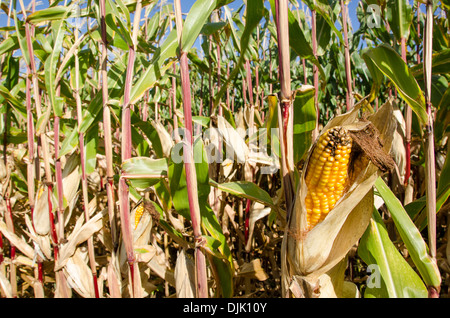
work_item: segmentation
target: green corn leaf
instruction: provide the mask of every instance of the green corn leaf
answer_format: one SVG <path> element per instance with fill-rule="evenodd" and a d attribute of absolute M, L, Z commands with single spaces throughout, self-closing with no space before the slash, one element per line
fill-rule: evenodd
<path fill-rule="evenodd" d="M 361 238 L 358 247 L 358 254 L 369 267 L 372 271 L 366 282 L 367 286 L 363 295 L 367 298 L 414 298 L 418 297 L 423 298 L 427 297 L 428 292 L 421 279 L 406 261 L 391 241 L 386 228 L 380 216 L 378 211 L 374 209 L 369 225 L 367 229 Z"/>
<path fill-rule="evenodd" d="M 71 133 L 64 138 L 59 151 L 59 158 L 60 158 L 69 153 L 78 146 L 78 134 L 77 127 L 74 127 L 74 129 L 72 129 Z"/>
<path fill-rule="evenodd" d="M 302 159 L 308 150 L 312 142 L 311 133 L 315 128 L 316 124 L 316 110 L 314 101 L 315 95 L 315 89 L 311 86 L 305 86 L 295 92 L 294 107 L 293 139 L 294 151 L 294 162 L 297 163 Z"/>
<path fill-rule="evenodd" d="M 446 49 L 438 52 L 435 52 L 432 56 L 432 75 L 441 74 L 446 74 L 450 73 L 450 49 Z M 412 66 L 411 71 L 415 77 L 415 78 L 419 79 L 423 79 L 423 63 Z"/>
<path fill-rule="evenodd" d="M 375 185 L 390 212 L 399 234 L 406 246 L 414 263 L 427 286 L 440 286 L 441 278 L 437 264 L 433 261 L 428 253 L 428 248 L 421 235 L 421 234 L 408 215 L 401 203 L 381 178 L 378 178 Z"/>
<path fill-rule="evenodd" d="M 211 179 L 210 182 L 211 186 L 217 187 L 220 190 L 242 198 L 251 199 L 249 200 L 259 202 L 265 205 L 273 207 L 274 205 L 273 201 L 269 194 L 264 190 L 257 186 L 255 183 L 247 181 L 238 181 L 234 182 L 218 183 Z"/>
<path fill-rule="evenodd" d="M 183 24 L 183 28 L 180 51 L 186 52 L 190 50 L 211 14 L 217 5 L 217 1 L 213 0 L 196 0 L 192 6 Z"/>
<path fill-rule="evenodd" d="M 10 90 L 1 84 L 0 85 L 0 94 L 8 103 L 13 109 L 25 119 L 26 119 L 27 115 L 26 114 L 26 109 L 24 105 L 24 103 L 11 94 Z"/>
<path fill-rule="evenodd" d="M 61 20 L 67 18 L 70 11 L 70 9 L 68 13 L 68 7 L 66 6 L 55 6 L 47 8 L 35 12 L 27 16 L 27 22 L 34 24 L 40 23 L 41 22 L 48 21 Z"/>
<path fill-rule="evenodd" d="M 99 143 L 99 125 L 93 125 L 86 133 L 84 136 L 85 152 L 85 165 L 86 175 L 94 172 L 96 168 L 97 164 L 97 150 Z"/>
<path fill-rule="evenodd" d="M 112 14 L 108 14 L 107 16 L 106 14 L 105 20 L 106 24 L 113 30 L 124 40 L 128 47 L 133 47 L 133 41 L 131 37 L 131 34 L 130 30 L 126 27 L 120 17 L 121 16 L 113 16 Z"/>
<path fill-rule="evenodd" d="M 131 92 L 130 103 L 133 104 L 137 102 L 144 94 L 147 90 L 153 87 L 157 82 L 165 73 L 170 66 L 172 65 L 173 61 L 166 62 L 167 60 L 172 59 L 176 57 L 176 51 L 178 46 L 175 28 L 168 36 L 161 47 L 157 49 L 157 51 L 154 56 L 151 63 L 144 73 L 142 73 L 133 86 Z"/>
<path fill-rule="evenodd" d="M 122 172 L 121 177 L 126 178 L 130 183 L 133 187 L 139 190 L 143 190 L 159 182 L 161 178 L 167 176 L 168 168 L 167 160 L 163 158 L 164 159 L 153 159 L 146 157 L 134 157 L 124 161 L 122 164 Z"/>
<path fill-rule="evenodd" d="M 62 100 L 58 99 L 56 95 L 56 88 L 59 83 L 55 83 L 56 77 L 57 68 L 57 64 L 61 54 L 63 42 L 65 34 L 65 30 L 64 26 L 63 19 L 66 18 L 70 11 L 70 7 L 68 7 L 65 14 L 60 20 L 56 20 L 52 22 L 51 26 L 53 35 L 53 46 L 51 54 L 47 58 L 45 62 L 45 84 L 47 92 L 49 96 L 50 102 L 53 108 L 55 116 L 62 117 L 62 107 L 63 105 Z"/>
<path fill-rule="evenodd" d="M 387 14 L 390 27 L 394 35 L 398 42 L 400 42 L 400 39 L 403 38 L 408 39 L 410 31 L 410 27 L 412 20 L 412 8 L 406 0 L 389 0 L 387 3 Z"/>
<path fill-rule="evenodd" d="M 427 123 L 427 115 L 425 109 L 425 99 L 423 93 L 414 77 L 408 67 L 399 55 L 390 47 L 385 45 L 381 45 L 375 48 L 367 49 L 362 55 L 373 76 L 374 66 L 383 74 L 391 80 L 396 87 L 399 94 L 408 104 L 418 117 L 422 124 Z M 374 75 L 378 78 L 379 75 Z"/>
<path fill-rule="evenodd" d="M 3 39 L 3 40 L 0 44 L 0 55 L 17 50 L 19 48 L 20 48 L 18 39 L 16 34 L 13 34 L 8 37 L 9 38 Z"/>

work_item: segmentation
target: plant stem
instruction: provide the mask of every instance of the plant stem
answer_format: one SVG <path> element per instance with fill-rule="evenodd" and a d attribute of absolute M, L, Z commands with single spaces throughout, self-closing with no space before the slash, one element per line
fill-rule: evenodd
<path fill-rule="evenodd" d="M 107 69 L 107 37 L 105 17 L 105 0 L 99 0 L 102 40 L 101 63 L 101 76 L 102 92 L 103 114 L 103 124 L 105 148 L 106 166 L 106 177 L 107 179 L 106 186 L 108 206 L 108 212 L 110 224 L 112 241 L 114 248 L 117 248 L 118 242 L 118 237 L 115 213 L 115 200 L 113 179 L 114 175 L 113 166 L 112 136 L 111 117 L 110 109 L 108 105 L 108 100 Z"/>
<path fill-rule="evenodd" d="M 344 43 L 345 63 L 345 67 L 347 87 L 346 97 L 347 107 L 347 111 L 353 108 L 353 100 L 352 83 L 351 68 L 351 64 L 349 50 L 348 36 L 347 21 L 347 6 L 344 2 L 344 0 L 340 0 L 341 5 L 342 17 L 344 36 Z"/>
<path fill-rule="evenodd" d="M 293 173 L 294 169 L 293 156 L 293 108 L 291 98 L 290 57 L 288 22 L 288 0 L 277 0 L 275 2 L 279 60 L 279 72 L 281 88 L 280 104 L 282 115 L 278 120 L 282 120 L 280 125 L 281 131 L 280 130 L 281 163 L 283 179 L 284 192 L 286 204 L 287 218 L 289 218 L 290 211 L 294 202 L 294 186 Z"/>
<path fill-rule="evenodd" d="M 435 165 L 434 142 L 433 119 L 432 112 L 431 95 L 432 73 L 432 51 L 433 19 L 433 0 L 428 0 L 426 4 L 426 13 L 425 34 L 424 47 L 423 51 L 425 94 L 427 118 L 427 122 L 425 126 L 425 145 L 426 157 L 425 164 L 427 188 L 426 189 L 426 208 L 428 220 L 428 238 L 430 254 L 433 261 L 436 262 L 436 184 Z M 433 298 L 439 297 L 440 286 L 428 286 L 429 296 Z"/>
<path fill-rule="evenodd" d="M 26 43 L 29 59 L 27 66 L 32 79 L 34 102 L 37 115 L 38 118 L 42 116 L 41 99 L 39 90 L 39 86 L 34 57 L 34 52 L 31 39 L 32 33 L 34 34 L 34 28 L 27 20 L 26 11 L 22 0 L 20 2 L 25 23 L 25 31 Z M 41 145 L 44 164 L 44 168 L 46 179 L 45 183 L 48 188 L 49 197 L 48 195 L 49 216 L 52 229 L 54 243 L 55 245 L 55 235 L 52 208 L 51 195 L 53 181 L 52 180 L 50 164 L 49 158 L 50 158 L 47 136 L 37 131 L 37 138 Z M 56 291 L 63 290 L 63 294 L 66 295 L 66 286 L 62 287 L 60 283 L 59 274 L 56 274 Z M 38 281 L 42 283 L 43 281 L 43 264 L 38 262 Z M 58 250 L 58 246 L 54 245 L 54 256 L 56 262 Z M 35 164 L 39 165 L 39 159 Z M 27 54 L 24 51 L 23 54 Z"/>
<path fill-rule="evenodd" d="M 200 247 L 202 244 L 201 221 L 200 209 L 198 199 L 196 174 L 193 155 L 192 124 L 191 95 L 187 53 L 183 50 L 182 43 L 182 20 L 180 0 L 174 0 L 174 6 L 178 41 L 180 50 L 179 55 L 183 100 L 184 122 L 186 131 L 185 134 L 185 139 L 183 147 L 183 153 L 186 175 L 186 181 L 192 226 L 195 243 L 196 287 L 196 293 L 199 298 L 208 298 L 208 291 L 205 255 Z"/>
<path fill-rule="evenodd" d="M 411 168 L 411 135 L 412 113 L 412 109 L 407 103 L 405 106 L 405 143 L 406 161 L 405 170 L 404 185 L 407 186 L 410 184 Z M 406 38 L 402 37 L 400 40 L 401 46 L 401 56 L 404 62 L 407 63 L 406 56 Z M 413 198 L 411 197 L 412 193 L 407 191 L 407 193 L 411 193 L 411 195 L 405 195 L 405 205 L 411 202 Z"/>
<path fill-rule="evenodd" d="M 314 131 L 313 129 L 312 138 L 312 143 L 316 139 L 319 133 L 319 122 L 320 114 L 318 102 L 318 89 L 319 91 L 318 83 L 319 85 L 318 78 L 318 68 L 314 63 L 313 65 L 313 83 L 315 91 L 315 97 L 316 119 L 316 125 Z M 315 10 L 311 10 L 311 18 L 312 44 L 313 54 L 315 58 L 316 60 L 317 58 L 317 50 L 316 27 L 316 12 Z M 314 4 L 315 6 L 315 2 L 314 0 Z"/>
<path fill-rule="evenodd" d="M 84 145 L 84 135 L 81 131 L 79 134 L 79 147 L 80 151 L 81 171 L 82 188 L 83 206 L 85 219 L 87 223 L 90 219 L 88 207 L 89 203 L 88 190 L 88 186 L 86 172 L 86 159 Z M 78 49 L 76 49 L 74 54 L 75 60 L 75 97 L 77 109 L 77 113 L 78 127 L 82 126 L 81 125 L 82 117 L 81 100 L 80 95 L 79 74 L 79 70 Z M 97 280 L 97 275 L 93 242 L 93 238 L 92 236 L 87 239 L 88 246 L 88 250 L 90 266 L 92 274 L 94 289 L 95 298 L 99 298 L 99 290 Z M 75 43 L 78 39 L 78 26 L 75 26 L 74 31 Z"/>
<path fill-rule="evenodd" d="M 139 24 L 142 5 L 140 0 L 138 0 L 137 3 L 134 15 L 132 45 L 129 46 L 128 61 L 126 72 L 125 86 L 124 93 L 122 111 L 122 143 L 121 147 L 122 153 L 122 162 L 131 158 L 132 154 L 131 121 L 130 96 L 131 92 L 136 50 L 137 42 L 137 36 L 139 29 Z M 137 297 L 138 289 L 141 285 L 135 280 L 139 278 L 135 271 L 139 269 L 135 265 L 135 258 L 133 246 L 133 238 L 130 220 L 130 207 L 128 186 L 124 177 L 119 180 L 119 191 L 120 215 L 122 234 L 127 256 L 131 278 L 131 284 L 133 293 L 133 297 Z"/>

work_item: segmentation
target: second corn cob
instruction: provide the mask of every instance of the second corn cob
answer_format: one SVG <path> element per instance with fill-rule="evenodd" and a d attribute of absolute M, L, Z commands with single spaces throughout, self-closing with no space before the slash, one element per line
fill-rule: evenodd
<path fill-rule="evenodd" d="M 333 127 L 320 136 L 312 155 L 308 166 L 305 179 L 308 191 L 305 200 L 307 216 L 308 229 L 311 229 L 320 222 L 324 220 L 328 213 L 332 210 L 336 203 L 343 195 L 348 183 L 348 172 L 349 160 L 352 147 L 352 140 L 347 130 L 341 127 Z"/>

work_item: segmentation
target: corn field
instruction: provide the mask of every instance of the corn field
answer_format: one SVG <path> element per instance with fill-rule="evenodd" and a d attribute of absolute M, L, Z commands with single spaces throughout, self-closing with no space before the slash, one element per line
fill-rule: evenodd
<path fill-rule="evenodd" d="M 447 298 L 450 284 L 450 200 L 450 142 L 450 48 L 449 1 L 362 0 L 355 3 L 342 0 L 71 0 L 46 2 L 5 0 L 0 1 L 0 30 L 0 296 L 8 298 Z"/>

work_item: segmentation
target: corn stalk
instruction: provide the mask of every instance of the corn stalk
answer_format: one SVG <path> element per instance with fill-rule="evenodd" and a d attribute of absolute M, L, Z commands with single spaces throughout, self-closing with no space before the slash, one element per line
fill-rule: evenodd
<path fill-rule="evenodd" d="M 132 152 L 131 123 L 130 95 L 131 91 L 136 51 L 137 41 L 137 36 L 139 29 L 139 25 L 142 5 L 141 1 L 137 1 L 136 10 L 134 14 L 132 45 L 129 46 L 128 59 L 122 110 L 122 162 L 131 158 Z M 134 298 L 135 297 L 139 296 L 139 290 L 140 282 L 135 281 L 140 277 L 136 274 L 139 266 L 137 266 L 133 248 L 133 239 L 130 218 L 130 207 L 128 186 L 125 178 L 120 178 L 119 183 L 120 218 L 121 222 L 122 235 L 126 251 L 131 277 L 131 284 Z"/>
<path fill-rule="evenodd" d="M 86 171 L 86 161 L 84 139 L 84 133 L 80 132 L 79 135 L 79 144 L 81 167 L 81 172 L 82 192 L 84 213 L 86 222 L 90 220 L 88 205 L 89 205 L 88 188 L 87 178 Z M 82 111 L 80 93 L 80 87 L 79 78 L 80 70 L 78 56 L 78 49 L 76 49 L 74 54 L 75 60 L 75 91 L 74 91 L 76 103 L 77 115 L 78 127 L 82 126 L 81 125 L 82 119 Z M 93 242 L 93 238 L 92 236 L 88 238 L 88 245 L 89 259 L 93 280 L 95 298 L 99 298 L 99 292 L 95 261 L 94 247 Z M 76 43 L 78 40 L 78 30 L 79 26 L 78 22 L 74 29 L 74 37 Z"/>
<path fill-rule="evenodd" d="M 281 119 L 280 128 L 280 134 L 281 162 L 285 200 L 286 201 L 287 219 L 294 203 L 294 184 L 293 173 L 294 169 L 293 156 L 293 108 L 291 98 L 290 60 L 289 34 L 288 13 L 288 0 L 277 0 L 275 4 L 277 19 L 276 18 L 278 44 L 279 64 L 279 70 L 281 89 L 280 103 L 282 116 L 279 116 L 279 122 Z"/>
<path fill-rule="evenodd" d="M 179 56 L 183 102 L 185 133 L 185 140 L 183 146 L 183 156 L 186 174 L 186 181 L 191 220 L 193 229 L 193 233 L 195 241 L 196 291 L 196 296 L 200 298 L 208 298 L 208 290 L 206 268 L 206 259 L 204 254 L 200 247 L 202 243 L 200 209 L 198 199 L 196 174 L 193 155 L 193 140 L 192 122 L 191 95 L 189 74 L 187 52 L 183 50 L 182 43 L 182 34 L 183 30 L 180 0 L 174 0 L 174 7 L 178 42 L 179 44 Z"/>
<path fill-rule="evenodd" d="M 436 262 L 436 183 L 435 160 L 434 141 L 433 120 L 431 98 L 432 72 L 432 59 L 433 15 L 433 0 L 428 0 L 426 4 L 426 12 L 425 33 L 424 48 L 423 50 L 425 94 L 427 121 L 425 125 L 425 148 L 426 156 L 425 161 L 426 181 L 427 185 L 426 192 L 426 207 L 428 222 L 428 235 L 430 254 L 433 262 Z M 439 297 L 440 286 L 428 286 L 429 298 L 435 298 Z"/>
<path fill-rule="evenodd" d="M 347 111 L 353 108 L 353 95 L 352 84 L 351 67 L 351 63 L 349 50 L 348 35 L 348 29 L 347 25 L 348 11 L 347 3 L 344 3 L 344 0 L 340 0 L 341 7 L 342 17 L 344 37 L 344 42 L 345 64 L 345 68 L 347 88 L 346 95 L 346 103 Z"/>

